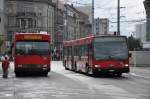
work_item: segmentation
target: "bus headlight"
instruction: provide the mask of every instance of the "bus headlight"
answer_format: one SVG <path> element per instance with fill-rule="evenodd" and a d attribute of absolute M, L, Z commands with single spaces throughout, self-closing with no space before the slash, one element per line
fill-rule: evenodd
<path fill-rule="evenodd" d="M 126 64 L 125 63 L 125 67 L 128 67 L 130 65 Z"/>
<path fill-rule="evenodd" d="M 95 65 L 96 68 L 100 67 L 100 65 Z"/>

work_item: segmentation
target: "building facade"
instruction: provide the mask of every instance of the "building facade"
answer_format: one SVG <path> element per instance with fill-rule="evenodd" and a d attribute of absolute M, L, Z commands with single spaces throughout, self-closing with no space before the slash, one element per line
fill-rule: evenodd
<path fill-rule="evenodd" d="M 51 0 L 6 0 L 5 7 L 6 17 L 7 15 L 7 20 L 5 26 L 7 28 L 5 28 L 7 36 L 7 40 L 10 41 L 12 41 L 12 38 L 15 32 L 35 32 L 45 31 L 51 34 L 52 36 L 54 33 L 54 5 L 53 5 Z"/>
<path fill-rule="evenodd" d="M 106 18 L 99 18 L 95 19 L 94 25 L 95 23 L 94 30 L 95 34 L 100 35 L 105 35 L 109 34 L 109 20 Z"/>
<path fill-rule="evenodd" d="M 64 11 L 56 6 L 55 11 L 55 28 L 54 33 L 55 31 L 54 35 L 53 48 L 54 49 L 56 50 L 54 50 L 55 54 L 59 55 L 60 56 L 56 58 L 58 59 L 61 59 L 62 57 L 61 58 L 62 54 L 63 46 L 63 41 L 64 27 L 63 12 Z"/>
<path fill-rule="evenodd" d="M 146 22 L 144 23 L 136 24 L 135 28 L 136 38 L 141 40 L 142 43 L 145 43 L 146 41 Z"/>
<path fill-rule="evenodd" d="M 4 14 L 5 16 L 4 11 L 4 0 L 0 0 L 0 39 L 1 41 L 4 37 L 3 33 L 4 35 Z"/>
<path fill-rule="evenodd" d="M 147 30 L 146 28 L 147 32 L 147 36 L 146 34 L 147 39 L 146 37 L 147 41 L 150 42 L 150 27 L 149 29 L 150 25 L 150 0 L 145 0 L 144 3 L 145 8 L 146 12 L 147 22 Z"/>
<path fill-rule="evenodd" d="M 77 16 L 78 18 L 76 11 L 76 9 L 72 6 L 74 5 L 65 4 L 67 5 L 63 5 L 65 6 L 64 11 L 64 16 L 65 20 L 64 18 L 65 22 L 65 27 L 64 40 L 68 40 L 75 39 L 74 36 L 74 35 L 76 32 L 76 26 Z"/>
<path fill-rule="evenodd" d="M 7 38 L 5 34 L 5 24 L 4 26 L 6 18 L 5 16 L 4 7 L 4 3 L 5 1 L 4 0 L 0 0 L 0 53 L 4 52 L 5 48 L 6 48 L 5 45 L 6 38 Z"/>
<path fill-rule="evenodd" d="M 89 16 L 86 14 L 76 9 L 73 5 L 67 5 L 69 4 L 65 5 L 64 12 L 64 18 L 65 22 L 64 20 L 65 29 L 64 36 L 64 40 L 69 40 L 78 39 L 84 37 L 85 37 L 91 34 L 92 27 L 89 20 Z"/>
<path fill-rule="evenodd" d="M 79 6 L 75 8 L 80 11 L 85 13 L 85 14 L 89 16 L 89 20 L 92 25 L 92 6 Z"/>

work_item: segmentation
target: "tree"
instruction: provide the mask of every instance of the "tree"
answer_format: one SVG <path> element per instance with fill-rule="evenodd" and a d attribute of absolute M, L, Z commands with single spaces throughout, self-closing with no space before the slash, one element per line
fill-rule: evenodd
<path fill-rule="evenodd" d="M 128 38 L 128 46 L 130 51 L 134 51 L 132 50 L 137 49 L 135 50 L 139 49 L 137 50 L 142 49 L 141 42 L 141 40 L 139 39 L 134 38 L 132 35 L 129 37 Z"/>

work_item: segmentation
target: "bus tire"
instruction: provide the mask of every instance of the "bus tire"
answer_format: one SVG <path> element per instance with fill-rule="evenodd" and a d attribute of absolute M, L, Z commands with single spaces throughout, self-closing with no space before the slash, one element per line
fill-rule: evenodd
<path fill-rule="evenodd" d="M 42 75 L 46 77 L 48 76 L 48 72 L 44 72 Z"/>
<path fill-rule="evenodd" d="M 16 77 L 21 77 L 21 73 L 17 72 L 15 74 Z"/>
<path fill-rule="evenodd" d="M 70 69 L 65 66 L 65 70 L 69 70 Z"/>
<path fill-rule="evenodd" d="M 117 76 L 120 77 L 122 76 L 122 73 L 117 73 Z"/>
<path fill-rule="evenodd" d="M 76 72 L 78 72 L 77 65 L 75 61 L 74 70 Z"/>
<path fill-rule="evenodd" d="M 90 67 L 88 67 L 88 75 L 91 76 L 95 76 L 95 71 Z"/>
<path fill-rule="evenodd" d="M 86 75 L 90 75 L 89 72 L 89 67 L 87 65 L 85 68 L 85 73 Z"/>

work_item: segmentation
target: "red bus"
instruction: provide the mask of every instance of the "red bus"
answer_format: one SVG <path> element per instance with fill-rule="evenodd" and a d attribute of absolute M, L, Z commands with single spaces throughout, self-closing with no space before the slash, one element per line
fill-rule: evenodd
<path fill-rule="evenodd" d="M 50 65 L 51 61 L 50 52 L 50 41 L 51 43 L 50 35 L 46 34 L 34 33 L 17 33 L 15 34 L 14 45 L 14 71 L 17 77 L 18 76 L 27 73 L 40 73 L 46 76 L 51 69 Z"/>
<path fill-rule="evenodd" d="M 109 73 L 116 74 L 121 77 L 122 73 L 128 73 L 129 71 L 129 53 L 127 45 L 127 40 L 126 36 L 90 36 L 92 37 L 88 37 L 75 40 L 68 41 L 64 41 L 63 58 L 63 64 L 66 70 L 67 69 L 72 70 L 78 72 L 83 72 L 89 75 L 93 75 L 97 73 Z"/>

